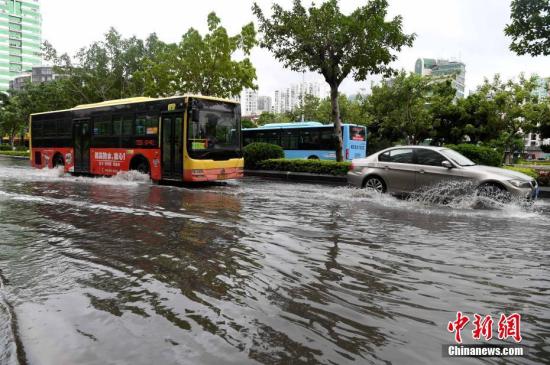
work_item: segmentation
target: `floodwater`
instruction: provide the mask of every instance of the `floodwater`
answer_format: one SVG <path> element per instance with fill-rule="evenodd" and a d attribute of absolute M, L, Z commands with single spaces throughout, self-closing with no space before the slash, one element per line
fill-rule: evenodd
<path fill-rule="evenodd" d="M 530 207 L 511 204 L 494 209 L 473 209 L 467 200 L 451 207 L 417 200 L 407 201 L 349 188 L 248 179 L 219 186 L 191 188 L 152 185 L 140 175 L 129 174 L 109 179 L 64 176 L 55 170 L 40 171 L 27 168 L 27 162 L 0 158 L 0 364 L 306 364 L 404 364 L 547 363 L 550 358 L 550 202 L 542 200 Z M 442 345 L 453 343 L 454 336 L 446 330 L 447 323 L 455 319 L 457 311 L 493 315 L 495 322 L 493 344 L 498 344 L 496 323 L 500 313 L 520 313 L 525 357 L 462 359 L 442 357 Z M 462 332 L 465 342 L 472 342 L 470 326 Z"/>

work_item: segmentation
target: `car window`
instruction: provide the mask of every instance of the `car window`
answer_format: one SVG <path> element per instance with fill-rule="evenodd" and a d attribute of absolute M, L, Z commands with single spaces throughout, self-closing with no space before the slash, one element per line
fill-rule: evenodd
<path fill-rule="evenodd" d="M 446 160 L 447 160 L 444 156 L 437 152 L 432 150 L 418 148 L 416 151 L 417 164 L 423 165 L 438 166 L 442 166 L 441 163 Z"/>
<path fill-rule="evenodd" d="M 413 149 L 404 148 L 402 149 L 396 149 L 387 151 L 378 156 L 379 161 L 384 162 L 407 163 L 413 163 Z"/>

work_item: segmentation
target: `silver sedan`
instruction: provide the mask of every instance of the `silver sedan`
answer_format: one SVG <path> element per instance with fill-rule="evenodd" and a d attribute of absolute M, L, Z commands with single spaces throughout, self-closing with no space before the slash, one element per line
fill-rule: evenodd
<path fill-rule="evenodd" d="M 537 198 L 538 188 L 536 180 L 522 173 L 501 168 L 478 165 L 456 151 L 443 147 L 413 146 L 401 146 L 386 149 L 362 159 L 353 160 L 351 168 L 347 175 L 349 183 L 356 186 L 373 189 L 381 193 L 406 194 L 435 185 L 444 183 L 448 181 L 466 181 L 474 184 L 480 192 L 493 194 L 498 193 L 529 199 Z"/>

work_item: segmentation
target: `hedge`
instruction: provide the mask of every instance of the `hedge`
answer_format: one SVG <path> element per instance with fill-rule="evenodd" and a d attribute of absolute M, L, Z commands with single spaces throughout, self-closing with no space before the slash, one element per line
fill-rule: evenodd
<path fill-rule="evenodd" d="M 471 144 L 464 144 L 454 145 L 450 144 L 445 146 L 458 152 L 465 156 L 477 164 L 484 165 L 500 167 L 502 164 L 503 156 L 501 152 L 492 148 L 484 146 L 479 146 Z"/>
<path fill-rule="evenodd" d="M 264 170 L 286 171 L 295 172 L 300 172 L 341 176 L 346 175 L 350 167 L 351 163 L 347 162 L 326 161 L 318 160 L 290 159 L 269 159 L 259 163 L 259 167 Z"/>
<path fill-rule="evenodd" d="M 526 168 L 510 166 L 504 166 L 504 168 L 510 170 L 520 172 L 525 174 L 535 179 L 537 179 L 539 175 L 535 169 L 530 168 Z"/>
<path fill-rule="evenodd" d="M 258 169 L 260 162 L 265 160 L 283 158 L 284 156 L 284 151 L 281 146 L 266 143 L 256 142 L 257 143 L 252 143 L 243 148 L 243 154 L 245 162 L 245 169 Z"/>
<path fill-rule="evenodd" d="M 30 152 L 26 151 L 0 151 L 0 155 L 13 156 L 24 157 L 28 157 L 30 156 Z"/>

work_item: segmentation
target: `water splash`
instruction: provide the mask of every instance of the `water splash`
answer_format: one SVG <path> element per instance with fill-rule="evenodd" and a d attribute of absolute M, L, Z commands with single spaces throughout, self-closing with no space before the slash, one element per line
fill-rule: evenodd
<path fill-rule="evenodd" d="M 30 169 L 27 167 L 0 167 L 0 180 L 8 180 L 42 182 L 72 182 L 88 184 L 107 185 L 121 185 L 130 187 L 142 184 L 150 183 L 150 177 L 137 171 L 120 172 L 116 175 L 111 177 L 74 176 L 64 172 L 63 167 L 38 169 Z"/>
<path fill-rule="evenodd" d="M 4 287 L 5 280 L 0 270 L 0 364 L 15 365 L 19 364 L 17 357 L 17 345 L 15 332 L 13 322 L 14 324 L 14 317 L 12 309 L 5 297 L 5 285 Z"/>

